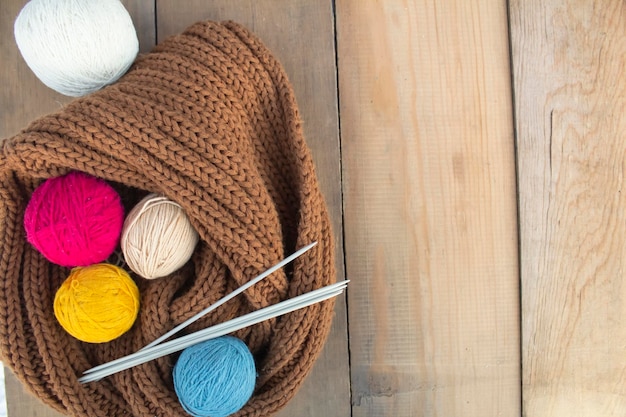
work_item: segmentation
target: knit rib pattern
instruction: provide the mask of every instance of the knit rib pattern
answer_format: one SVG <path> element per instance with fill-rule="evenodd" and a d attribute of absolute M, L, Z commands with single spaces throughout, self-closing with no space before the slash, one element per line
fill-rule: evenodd
<path fill-rule="evenodd" d="M 331 283 L 335 280 L 333 241 L 328 213 L 319 188 L 310 152 L 305 142 L 293 90 L 280 64 L 255 36 L 235 22 L 201 22 L 157 45 L 151 53 L 139 57 L 124 78 L 98 92 L 72 102 L 59 111 L 32 122 L 25 130 L 3 142 L 0 158 L 0 352 L 4 362 L 33 394 L 62 413 L 74 416 L 185 416 L 173 390 L 172 369 L 178 355 L 171 355 L 116 374 L 98 382 L 82 385 L 77 380 L 82 372 L 94 366 L 134 352 L 305 245 L 317 240 L 319 244 L 285 269 L 272 275 L 191 326 L 186 333 L 222 322 Z M 59 326 L 53 314 L 53 298 L 70 270 L 51 264 L 26 241 L 23 225 L 24 210 L 34 189 L 44 180 L 73 170 L 78 170 L 108 180 L 121 194 L 127 210 L 149 192 L 160 193 L 182 205 L 201 239 L 190 263 L 170 276 L 156 280 L 136 279 L 141 293 L 141 310 L 132 330 L 110 343 L 92 344 L 76 341 Z M 311 369 L 329 334 L 334 302 L 327 301 L 236 332 L 254 354 L 259 376 L 253 397 L 236 416 L 269 416 L 279 410 L 292 398 Z"/>

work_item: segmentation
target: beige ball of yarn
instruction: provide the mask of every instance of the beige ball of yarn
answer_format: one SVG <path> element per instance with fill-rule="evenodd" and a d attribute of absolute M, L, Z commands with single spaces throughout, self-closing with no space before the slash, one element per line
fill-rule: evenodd
<path fill-rule="evenodd" d="M 138 203 L 131 211 L 125 220 L 121 238 L 121 247 L 127 264 L 135 273 L 147 279 L 153 279 L 166 276 L 179 269 L 190 259 L 198 242 L 199 237 L 180 205 L 162 196 L 150 194 Z"/>

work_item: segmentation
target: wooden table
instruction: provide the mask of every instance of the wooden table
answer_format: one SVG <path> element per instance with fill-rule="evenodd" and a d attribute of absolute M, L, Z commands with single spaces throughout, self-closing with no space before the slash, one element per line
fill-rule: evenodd
<path fill-rule="evenodd" d="M 124 0 L 138 30 L 142 51 L 200 19 L 235 19 L 254 30 L 281 60 L 296 90 L 308 142 L 313 152 L 336 231 L 339 276 L 352 279 L 347 297 L 338 302 L 332 335 L 312 375 L 281 416 L 522 416 L 622 416 L 626 414 L 626 281 L 626 191 L 622 193 L 626 151 L 626 4 L 621 0 L 591 1 L 497 0 L 212 0 Z M 70 100 L 42 86 L 22 61 L 12 38 L 13 21 L 24 0 L 3 0 L 0 10 L 0 137 L 9 136 L 39 115 L 58 109 Z M 9 374 L 7 392 L 10 417 L 57 415 L 31 398 Z"/>

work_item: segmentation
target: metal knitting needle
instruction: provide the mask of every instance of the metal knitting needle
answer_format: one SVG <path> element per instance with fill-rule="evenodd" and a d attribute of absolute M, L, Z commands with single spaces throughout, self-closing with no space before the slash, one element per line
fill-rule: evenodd
<path fill-rule="evenodd" d="M 262 319 L 252 324 L 268 319 L 273 312 L 277 316 L 283 314 L 287 310 L 293 307 L 301 308 L 303 304 L 311 300 L 335 291 L 342 291 L 346 286 L 348 281 L 338 282 L 284 301 L 280 303 L 264 308 L 230 320 L 173 340 L 154 347 L 143 350 L 92 368 L 84 372 L 84 374 L 92 373 L 100 370 L 118 365 L 137 357 L 155 352 L 161 347 L 167 346 L 170 347 L 182 342 L 191 341 L 195 338 L 221 331 L 226 328 L 231 328 L 236 327 L 235 331 L 250 325 L 248 321 Z"/>
<path fill-rule="evenodd" d="M 312 248 L 317 245 L 317 241 L 302 248 L 272 267 L 262 273 L 250 281 L 195 315 L 177 326 L 139 350 L 144 350 L 154 346 L 160 343 L 199 319 L 222 305 L 276 271 L 294 260 Z"/>
<path fill-rule="evenodd" d="M 184 349 L 195 344 L 221 336 L 277 316 L 288 313 L 336 296 L 342 293 L 346 286 L 348 281 L 344 281 L 339 283 L 327 286 L 319 289 L 265 308 L 221 324 L 191 334 L 127 356 L 89 370 L 78 381 L 84 383 L 96 381 L 120 371 L 145 363 L 152 360 Z M 290 307 L 285 307 L 286 303 Z"/>
<path fill-rule="evenodd" d="M 311 303 L 315 303 L 340 294 L 346 288 L 347 282 L 342 281 L 302 295 L 300 299 L 293 303 L 285 302 L 268 307 L 211 327 L 203 330 L 200 334 L 194 333 L 190 335 L 188 340 L 180 341 L 183 338 L 176 339 L 186 346 L 192 343 L 194 344 L 200 341 L 204 341 L 206 337 L 218 335 L 221 336 L 274 317 L 276 317 L 298 309 Z"/>
<path fill-rule="evenodd" d="M 133 357 L 127 357 L 123 363 L 118 364 L 87 374 L 78 380 L 83 383 L 96 381 L 120 371 L 145 363 L 152 360 L 184 349 L 195 344 L 208 340 L 222 336 L 250 325 L 255 324 L 269 318 L 275 317 L 280 314 L 273 314 L 269 316 L 260 317 L 254 321 L 241 324 L 238 326 L 230 326 L 218 332 L 211 331 L 209 334 L 199 335 L 193 334 L 194 338 L 183 343 L 177 340 L 165 343 L 151 348 L 151 351 L 144 351 L 133 354 Z M 320 295 L 304 304 L 295 306 L 286 310 L 280 311 L 281 315 L 333 297 L 342 293 L 342 289 L 326 294 Z"/>
<path fill-rule="evenodd" d="M 178 346 L 169 346 L 165 349 L 163 345 L 156 346 L 157 350 L 148 356 L 143 356 L 113 367 L 107 368 L 91 373 L 85 375 L 77 380 L 80 382 L 85 383 L 98 381 L 115 373 L 131 368 L 158 358 L 184 349 L 195 344 L 222 336 L 237 330 L 238 328 L 233 328 L 206 336 L 200 339 Z M 341 290 L 310 301 L 311 304 L 325 300 L 341 294 Z M 293 310 L 307 306 L 305 305 L 291 309 Z M 247 323 L 239 328 L 247 326 Z M 249 323 L 251 325 L 256 323 Z"/>

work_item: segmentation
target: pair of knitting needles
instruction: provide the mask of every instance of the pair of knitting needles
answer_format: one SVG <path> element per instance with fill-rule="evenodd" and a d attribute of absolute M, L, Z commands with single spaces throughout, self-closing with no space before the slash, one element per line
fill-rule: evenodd
<path fill-rule="evenodd" d="M 161 343 L 171 336 L 225 303 L 300 256 L 315 246 L 317 241 L 304 247 L 205 309 L 179 325 L 138 351 L 134 353 L 87 370 L 78 381 L 82 383 L 94 382 L 116 373 L 184 349 L 198 343 L 222 336 L 269 319 L 280 316 L 334 297 L 342 293 L 349 281 L 338 282 L 247 314 L 228 321 L 167 342 Z"/>

